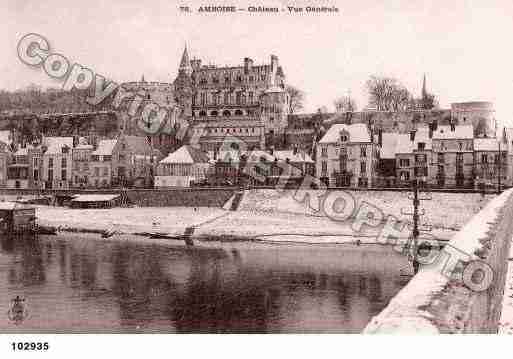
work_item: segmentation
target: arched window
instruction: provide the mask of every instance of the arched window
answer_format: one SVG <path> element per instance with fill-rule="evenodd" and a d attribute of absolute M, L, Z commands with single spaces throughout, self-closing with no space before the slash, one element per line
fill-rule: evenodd
<path fill-rule="evenodd" d="M 238 116 L 243 116 L 243 112 L 241 110 L 237 109 L 235 112 L 235 115 Z"/>
<path fill-rule="evenodd" d="M 229 117 L 231 116 L 231 112 L 228 110 L 224 110 L 223 112 L 223 116 L 225 117 Z"/>
<path fill-rule="evenodd" d="M 214 111 L 216 110 L 212 111 L 211 111 L 210 115 L 213 117 L 217 117 L 218 115 L 218 111 Z"/>
<path fill-rule="evenodd" d="M 206 117 L 207 113 L 206 115 L 206 111 L 200 111 L 199 114 L 200 117 Z"/>

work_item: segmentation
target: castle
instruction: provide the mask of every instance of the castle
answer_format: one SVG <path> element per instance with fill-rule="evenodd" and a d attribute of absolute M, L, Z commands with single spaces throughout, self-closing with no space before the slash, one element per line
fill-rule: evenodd
<path fill-rule="evenodd" d="M 240 66 L 223 66 L 203 65 L 199 59 L 189 59 L 187 47 L 185 47 L 179 66 L 177 78 L 173 82 L 176 102 L 182 107 L 184 115 L 192 126 L 192 133 L 199 133 L 199 146 L 203 151 L 217 152 L 221 146 L 226 135 L 234 135 L 251 147 L 264 149 L 266 136 L 273 136 L 283 134 L 287 125 L 287 117 L 289 113 L 289 97 L 285 89 L 285 76 L 277 56 L 271 55 L 269 64 L 257 65 L 249 58 L 245 58 Z"/>

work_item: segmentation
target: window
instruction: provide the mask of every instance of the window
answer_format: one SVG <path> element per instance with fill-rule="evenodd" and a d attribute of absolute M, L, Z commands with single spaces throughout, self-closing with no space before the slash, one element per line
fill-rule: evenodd
<path fill-rule="evenodd" d="M 426 161 L 426 155 L 424 154 L 417 154 L 416 153 L 415 158 L 416 163 L 425 163 Z"/>
<path fill-rule="evenodd" d="M 456 156 L 456 162 L 459 163 L 463 162 L 463 154 L 461 153 L 457 153 Z"/>
<path fill-rule="evenodd" d="M 51 157 L 49 158 L 48 167 L 53 167 L 53 157 Z"/>
<path fill-rule="evenodd" d="M 327 147 L 321 147 L 321 156 L 323 157 L 327 157 Z"/>
<path fill-rule="evenodd" d="M 53 180 L 53 171 L 54 170 L 50 169 L 48 171 L 48 180 Z"/>
<path fill-rule="evenodd" d="M 242 95 L 241 91 L 237 91 L 239 92 L 236 92 L 236 104 L 239 105 L 242 103 L 241 99 Z"/>
<path fill-rule="evenodd" d="M 97 178 L 99 175 L 99 169 L 100 171 L 99 167 L 95 167 L 94 170 L 94 174 Z"/>
<path fill-rule="evenodd" d="M 363 145 L 361 147 L 361 157 L 366 157 L 366 147 L 367 146 Z"/>
<path fill-rule="evenodd" d="M 67 166 L 67 160 L 66 158 L 62 158 L 61 161 L 61 166 L 62 168 L 66 168 Z"/>
<path fill-rule="evenodd" d="M 108 176 L 109 173 L 108 168 L 109 167 L 103 167 L 103 176 Z"/>
<path fill-rule="evenodd" d="M 253 92 L 249 92 L 248 95 L 248 101 L 251 105 L 252 104 L 254 100 L 253 96 L 254 96 Z"/>
<path fill-rule="evenodd" d="M 66 180 L 67 178 L 67 170 L 65 169 L 64 168 L 61 172 L 61 178 L 62 180 Z"/>
<path fill-rule="evenodd" d="M 425 149 L 425 143 L 423 142 L 419 142 L 418 145 L 418 150 L 420 151 L 424 151 Z"/>
<path fill-rule="evenodd" d="M 325 177 L 327 174 L 327 163 L 326 161 L 322 161 L 321 164 L 321 172 L 323 177 Z"/>
<path fill-rule="evenodd" d="M 341 142 L 347 142 L 348 140 L 348 136 L 344 134 L 345 135 L 341 135 Z"/>
<path fill-rule="evenodd" d="M 438 163 L 443 164 L 444 162 L 444 154 L 442 153 L 438 153 Z"/>
<path fill-rule="evenodd" d="M 217 117 L 218 115 L 218 111 L 214 111 L 216 110 L 212 111 L 211 111 L 210 115 L 213 117 Z"/>
<path fill-rule="evenodd" d="M 201 105 L 205 106 L 207 103 L 207 94 L 205 93 L 201 93 L 200 98 L 201 98 L 200 103 L 201 101 Z M 201 112 L 200 115 L 201 117 Z"/>
<path fill-rule="evenodd" d="M 488 163 L 488 159 L 487 154 L 482 154 L 481 157 L 481 162 L 484 163 Z"/>
<path fill-rule="evenodd" d="M 236 110 L 235 113 L 236 116 L 242 116 L 243 114 L 244 113 L 240 110 Z"/>
<path fill-rule="evenodd" d="M 362 174 L 366 173 L 366 162 L 364 161 L 362 161 L 360 165 L 361 165 L 360 171 Z"/>
<path fill-rule="evenodd" d="M 225 92 L 224 95 L 224 104 L 229 104 L 230 100 L 230 96 L 228 92 Z"/>
<path fill-rule="evenodd" d="M 206 111 L 200 111 L 199 113 L 199 117 L 206 117 Z"/>
<path fill-rule="evenodd" d="M 229 117 L 231 116 L 231 112 L 228 110 L 224 110 L 223 112 L 223 116 L 225 117 Z"/>
<path fill-rule="evenodd" d="M 400 179 L 403 181 L 408 181 L 410 179 L 410 175 L 409 172 L 405 171 L 402 171 L 400 175 Z"/>
<path fill-rule="evenodd" d="M 225 83 L 230 83 L 230 77 L 226 76 L 228 77 L 225 77 Z"/>
<path fill-rule="evenodd" d="M 409 167 L 410 163 L 409 159 L 402 159 L 398 160 L 400 161 L 400 167 Z"/>

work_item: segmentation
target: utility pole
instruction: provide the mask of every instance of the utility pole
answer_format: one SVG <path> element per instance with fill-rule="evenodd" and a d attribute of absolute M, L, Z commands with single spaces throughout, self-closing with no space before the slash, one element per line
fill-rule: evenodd
<path fill-rule="evenodd" d="M 413 241 L 413 264 L 414 274 L 418 273 L 419 266 L 418 259 L 418 238 L 419 234 L 418 223 L 419 218 L 418 209 L 419 204 L 418 193 L 418 182 L 416 178 L 413 182 L 413 229 L 412 233 Z"/>
<path fill-rule="evenodd" d="M 418 259 L 418 251 L 419 247 L 418 242 L 420 233 L 419 226 L 419 221 L 420 215 L 419 210 L 420 200 L 429 200 L 433 199 L 430 196 L 424 197 L 419 196 L 419 178 L 412 179 L 412 189 L 413 195 L 408 197 L 413 201 L 413 212 L 409 212 L 402 209 L 401 212 L 404 215 L 412 215 L 413 219 L 412 240 L 407 247 L 410 248 L 411 246 L 412 254 L 412 262 L 413 266 L 414 274 L 417 274 L 420 266 Z M 424 212 L 422 209 L 422 215 Z M 427 231 L 431 231 L 428 228 Z"/>

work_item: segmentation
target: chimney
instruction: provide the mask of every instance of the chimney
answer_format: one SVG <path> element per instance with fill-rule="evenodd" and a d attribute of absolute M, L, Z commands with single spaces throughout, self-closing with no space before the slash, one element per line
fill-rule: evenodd
<path fill-rule="evenodd" d="M 253 60 L 251 58 L 247 57 L 245 58 L 244 59 L 244 70 L 245 74 L 248 74 L 251 69 L 253 65 Z"/>
<path fill-rule="evenodd" d="M 410 140 L 412 143 L 415 139 L 416 130 L 412 130 L 411 132 L 410 130 Z"/>
<path fill-rule="evenodd" d="M 378 129 L 378 143 L 380 147 L 382 146 L 383 138 L 383 131 L 380 127 L 380 129 Z"/>
<path fill-rule="evenodd" d="M 277 56 L 275 55 L 271 55 L 271 71 L 276 71 L 279 65 L 279 61 Z"/>

